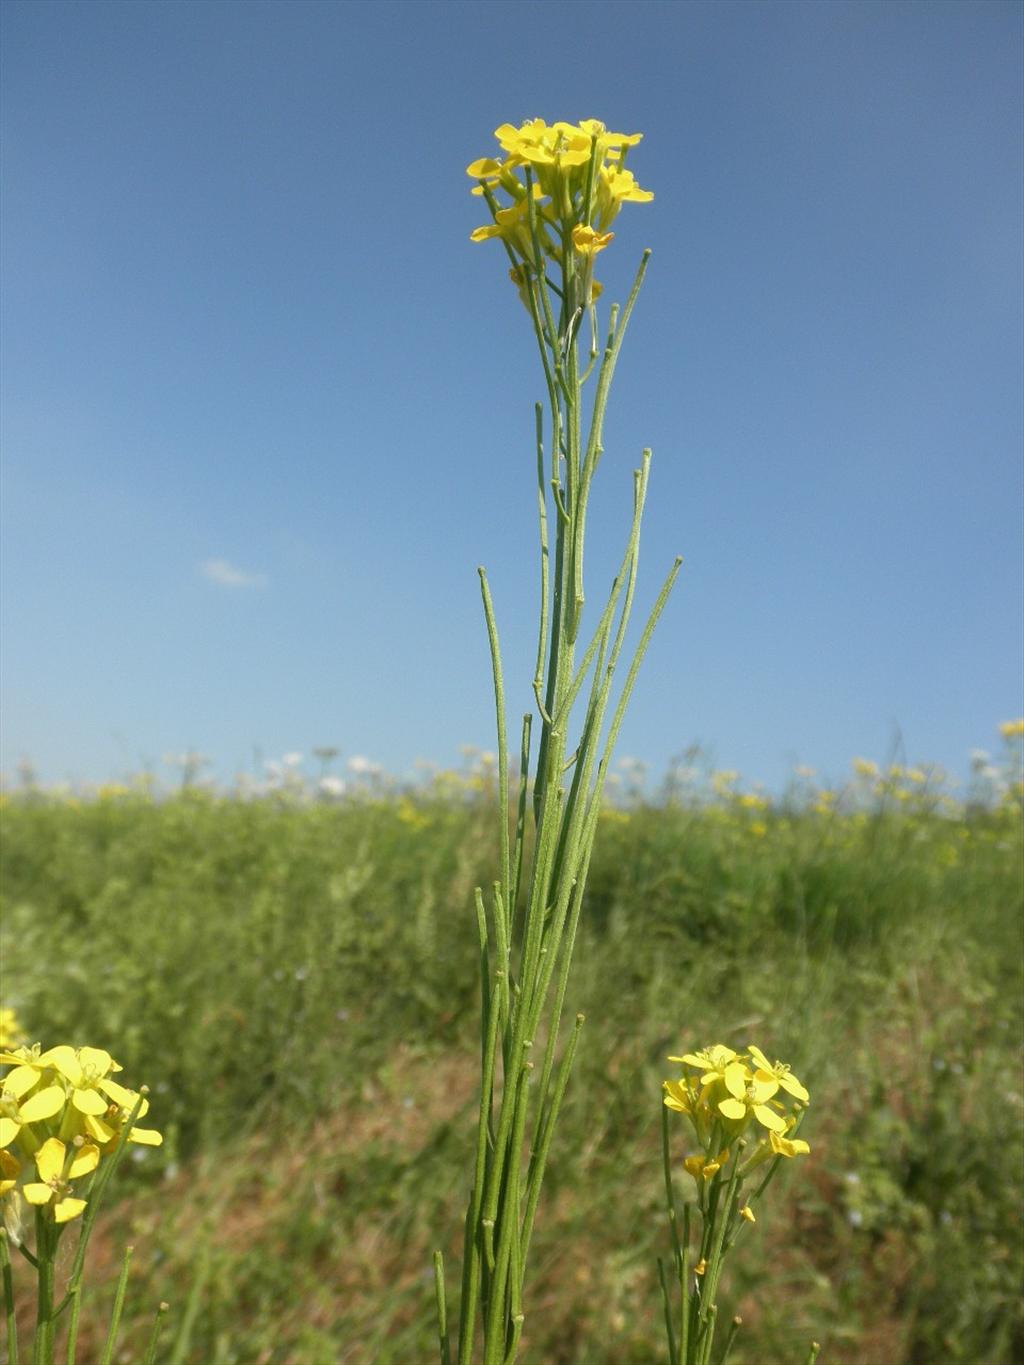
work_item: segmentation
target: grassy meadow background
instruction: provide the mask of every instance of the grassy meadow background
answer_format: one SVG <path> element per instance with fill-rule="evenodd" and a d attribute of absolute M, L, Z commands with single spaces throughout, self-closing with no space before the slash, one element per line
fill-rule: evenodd
<path fill-rule="evenodd" d="M 664 1055 L 713 1042 L 759 1045 L 790 1062 L 811 1090 L 810 1158 L 792 1163 L 729 1271 L 722 1311 L 744 1318 L 734 1365 L 803 1361 L 810 1338 L 821 1340 L 824 1365 L 1001 1365 L 1024 1358 L 1021 1306 L 1021 816 L 1019 784 L 995 799 L 952 801 L 935 774 L 900 770 L 824 792 L 806 775 L 778 800 L 742 792 L 733 774 L 670 784 L 654 798 L 626 785 L 602 818 L 568 1004 L 587 1018 L 538 1220 L 523 1358 L 535 1365 L 644 1365 L 664 1358 L 655 1258 L 668 1252 L 659 1170 L 660 1081 L 674 1072 Z M 147 1083 L 164 1147 L 136 1153 L 98 1232 L 83 1315 L 83 1356 L 100 1346 L 123 1244 L 136 1247 L 121 1361 L 138 1358 L 160 1299 L 171 1304 L 160 1358 L 172 1362 L 425 1363 L 436 1359 L 430 1252 L 442 1245 L 454 1283 L 473 1136 L 479 1005 L 473 885 L 492 881 L 496 862 L 492 773 L 486 763 L 403 791 L 374 779 L 339 797 L 294 781 L 249 798 L 190 787 L 159 798 L 145 788 L 105 787 L 85 798 L 28 788 L 3 798 L 3 986 L 31 1038 L 110 1047 L 130 1084 Z"/>

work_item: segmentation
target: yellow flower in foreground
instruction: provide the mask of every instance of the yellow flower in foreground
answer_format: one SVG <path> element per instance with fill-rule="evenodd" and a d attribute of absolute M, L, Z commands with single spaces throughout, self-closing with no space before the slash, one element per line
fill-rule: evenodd
<path fill-rule="evenodd" d="M 809 1095 L 805 1087 L 792 1073 L 788 1065 L 777 1060 L 773 1063 L 769 1063 L 764 1053 L 754 1044 L 748 1045 L 748 1051 L 758 1070 L 775 1079 L 783 1089 L 805 1104 L 809 1104 Z"/>
<path fill-rule="evenodd" d="M 64 1089 L 59 1085 L 49 1085 L 37 1090 L 41 1076 L 34 1067 L 18 1066 L 0 1081 L 0 1147 L 8 1147 L 18 1136 L 24 1126 L 53 1117 L 63 1108 L 65 1100 Z"/>
<path fill-rule="evenodd" d="M 788 1139 L 774 1131 L 769 1131 L 769 1141 L 771 1150 L 775 1155 L 789 1158 L 810 1153 L 809 1143 L 801 1139 Z"/>
<path fill-rule="evenodd" d="M 1024 736 L 1024 718 L 1020 718 L 1013 720 L 1004 722 L 999 725 L 999 731 L 1003 738 L 1009 740 L 1016 737 Z"/>
<path fill-rule="evenodd" d="M 614 233 L 600 233 L 590 226 L 578 225 L 572 230 L 571 237 L 575 249 L 583 255 L 591 258 L 600 251 L 607 247 L 614 237 Z"/>
<path fill-rule="evenodd" d="M 683 1164 L 688 1173 L 699 1183 L 703 1180 L 708 1180 L 725 1165 L 729 1158 L 730 1152 L 726 1147 L 714 1157 L 706 1157 L 697 1155 L 686 1158 Z"/>
<path fill-rule="evenodd" d="M 768 1104 L 779 1088 L 778 1080 L 759 1071 L 752 1076 L 748 1074 L 739 1074 L 732 1067 L 726 1077 L 729 1097 L 718 1102 L 718 1111 L 726 1118 L 734 1122 L 746 1122 L 751 1115 L 766 1128 L 773 1132 L 785 1133 L 787 1125 L 784 1118 Z"/>
<path fill-rule="evenodd" d="M 37 1207 L 52 1206 L 53 1220 L 58 1223 L 66 1222 L 80 1215 L 86 1206 L 86 1200 L 69 1196 L 70 1180 L 88 1174 L 97 1167 L 100 1153 L 95 1145 L 83 1145 L 67 1163 L 65 1144 L 56 1138 L 50 1138 L 40 1147 L 35 1159 L 40 1181 L 26 1184 L 22 1193 L 27 1202 Z"/>

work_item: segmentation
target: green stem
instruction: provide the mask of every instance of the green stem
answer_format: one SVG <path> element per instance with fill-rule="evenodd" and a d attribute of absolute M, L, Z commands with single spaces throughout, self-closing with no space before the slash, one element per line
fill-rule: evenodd
<path fill-rule="evenodd" d="M 18 1365 L 18 1344 L 12 1272 L 7 1233 L 5 1229 L 0 1228 L 0 1274 L 3 1284 L 6 1328 L 7 1353 L 9 1365 Z"/>
<path fill-rule="evenodd" d="M 495 615 L 485 571 L 482 567 L 478 569 L 490 649 L 497 721 L 499 826 L 502 893 L 505 907 L 511 906 L 510 887 L 511 883 L 509 835 L 508 776 L 508 757 L 502 665 Z"/>
<path fill-rule="evenodd" d="M 111 1365 L 119 1329 L 130 1270 L 130 1265 L 134 1248 L 130 1245 L 126 1247 L 121 1270 L 117 1284 L 108 1332 L 103 1352 L 100 1361 L 100 1365 Z"/>
<path fill-rule="evenodd" d="M 55 1276 L 54 1263 L 57 1239 L 56 1227 L 47 1221 L 44 1208 L 38 1207 L 36 1211 L 35 1221 L 36 1233 L 36 1252 L 38 1261 L 36 1330 L 33 1347 L 33 1365 L 53 1365 L 54 1351 L 54 1288 Z"/>
<path fill-rule="evenodd" d="M 161 1302 L 158 1306 L 154 1319 L 153 1326 L 145 1354 L 141 1365 L 154 1365 L 155 1358 L 165 1316 L 170 1306 L 165 1302 Z"/>
<path fill-rule="evenodd" d="M 440 1358 L 440 1365 L 451 1365 L 451 1352 L 447 1321 L 447 1309 L 444 1276 L 443 1256 L 441 1250 L 435 1250 L 433 1258 Z"/>

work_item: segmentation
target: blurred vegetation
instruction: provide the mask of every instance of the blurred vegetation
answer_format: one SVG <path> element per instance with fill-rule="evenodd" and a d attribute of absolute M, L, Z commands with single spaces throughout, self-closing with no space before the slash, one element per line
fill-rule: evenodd
<path fill-rule="evenodd" d="M 725 1284 L 723 1311 L 744 1318 L 732 1365 L 802 1361 L 811 1337 L 823 1342 L 821 1365 L 1000 1365 L 1024 1359 L 1020 1290 L 1022 844 L 1019 796 L 961 807 L 899 774 L 852 802 L 821 791 L 770 803 L 721 780 L 705 800 L 668 795 L 607 810 L 597 844 L 568 1004 L 588 1015 L 538 1222 L 524 1359 L 537 1365 L 644 1365 L 664 1358 L 655 1258 L 667 1250 L 659 1167 L 660 1080 L 674 1072 L 664 1055 L 718 1041 L 742 1048 L 751 1038 L 791 1063 L 813 1094 L 804 1131 L 813 1153 L 788 1172 Z M 122 1245 L 136 1244 L 123 1360 L 137 1357 L 159 1299 L 171 1302 L 163 1358 L 181 1362 L 426 1363 L 436 1359 L 430 1251 L 443 1246 L 452 1290 L 472 1145 L 478 1021 L 476 932 L 471 888 L 494 878 L 494 809 L 485 783 L 457 791 L 438 783 L 419 791 L 312 801 L 287 793 L 242 801 L 187 788 L 169 800 L 116 788 L 84 802 L 31 790 L 4 802 L 2 985 L 32 1039 L 107 1047 L 152 1094 L 151 1121 L 166 1134 L 163 1148 L 141 1151 L 103 1225 L 83 1312 L 82 1344 L 100 1340 Z"/>

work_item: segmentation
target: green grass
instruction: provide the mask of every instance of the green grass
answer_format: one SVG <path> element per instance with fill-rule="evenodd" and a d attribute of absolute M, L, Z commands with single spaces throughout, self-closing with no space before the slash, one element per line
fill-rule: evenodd
<path fill-rule="evenodd" d="M 32 1038 L 108 1047 L 124 1065 L 126 1081 L 151 1085 L 151 1119 L 167 1140 L 130 1170 L 102 1227 L 83 1315 L 83 1353 L 100 1340 L 124 1242 L 136 1245 L 125 1327 L 126 1361 L 139 1354 L 158 1300 L 171 1301 L 163 1358 L 199 1362 L 433 1362 L 431 1250 L 443 1246 L 453 1288 L 471 1157 L 479 1041 L 474 887 L 495 877 L 493 815 L 484 796 L 355 801 L 337 806 L 223 800 L 188 792 L 161 804 L 126 795 L 76 805 L 32 795 L 7 802 L 3 815 L 3 986 Z M 802 1361 L 811 1337 L 823 1342 L 822 1365 L 1001 1365 L 1024 1358 L 1021 1308 L 1021 827 L 1019 806 L 950 814 L 914 797 L 854 813 L 675 805 L 609 813 L 599 833 L 568 1005 L 588 1016 L 538 1218 L 522 1359 L 537 1365 L 639 1365 L 664 1359 L 655 1259 L 669 1248 L 659 1181 L 659 1090 L 669 1051 L 752 1041 L 790 1062 L 811 1090 L 810 1158 L 792 1164 L 727 1273 L 723 1312 L 744 1317 L 733 1365 Z"/>

